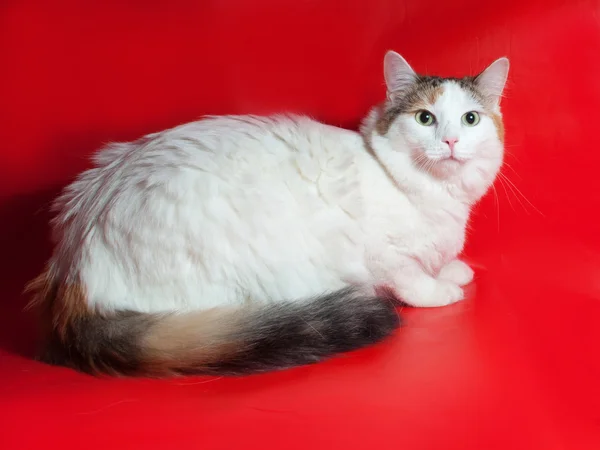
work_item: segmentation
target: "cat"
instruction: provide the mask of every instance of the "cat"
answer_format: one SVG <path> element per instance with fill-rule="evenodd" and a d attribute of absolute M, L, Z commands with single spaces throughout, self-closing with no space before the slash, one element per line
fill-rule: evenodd
<path fill-rule="evenodd" d="M 55 201 L 53 227 L 54 252 L 43 273 L 30 283 L 31 305 L 38 309 L 44 337 L 40 360 L 93 374 L 159 377 L 190 374 L 245 375 L 312 363 L 383 340 L 401 325 L 394 299 L 419 308 L 448 305 L 464 298 L 462 286 L 472 282 L 473 270 L 460 259 L 470 210 L 492 184 L 503 160 L 503 128 L 500 101 L 509 70 L 508 58 L 499 58 L 476 77 L 450 78 L 418 75 L 400 54 L 388 50 L 383 65 L 388 98 L 368 113 L 358 132 L 333 127 L 298 115 L 208 117 L 127 143 L 110 144 L 94 156 L 94 167 L 82 173 Z"/>

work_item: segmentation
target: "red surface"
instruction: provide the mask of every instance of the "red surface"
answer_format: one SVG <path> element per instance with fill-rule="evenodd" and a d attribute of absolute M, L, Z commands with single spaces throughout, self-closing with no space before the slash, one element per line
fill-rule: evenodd
<path fill-rule="evenodd" d="M 598 1 L 518 0 L 441 0 L 289 1 L 272 0 L 158 1 L 9 1 L 0 4 L 0 242 L 3 279 L 0 310 L 0 448 L 191 448 L 214 449 L 256 448 L 534 449 L 600 449 L 600 253 L 598 167 L 600 160 L 598 125 L 600 106 L 600 5 Z M 132 139 L 210 113 L 265 113 L 283 110 L 303 112 L 333 124 L 354 127 L 369 107 L 383 98 L 382 57 L 388 47 L 401 52 L 418 70 L 453 75 L 479 70 L 503 54 L 513 63 L 504 105 L 508 157 L 504 172 L 515 185 L 496 183 L 498 202 L 491 193 L 484 199 L 473 221 L 467 254 L 478 266 L 475 286 L 466 302 L 433 310 L 403 310 L 408 325 L 385 344 L 311 367 L 243 379 L 194 378 L 167 381 L 96 379 L 64 369 L 47 367 L 29 359 L 34 338 L 30 318 L 22 313 L 21 286 L 38 272 L 50 251 L 47 241 L 47 204 L 60 188 L 89 163 L 85 157 L 106 141 Z"/>

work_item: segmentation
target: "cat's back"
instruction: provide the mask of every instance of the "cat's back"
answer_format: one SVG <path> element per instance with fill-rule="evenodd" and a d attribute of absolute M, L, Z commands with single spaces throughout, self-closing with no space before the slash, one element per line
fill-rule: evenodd
<path fill-rule="evenodd" d="M 352 135 L 348 131 L 323 124 L 305 116 L 288 115 L 268 116 L 248 116 L 211 116 L 166 131 L 157 136 L 158 144 L 165 144 L 169 147 L 177 147 L 186 152 L 192 162 L 203 168 L 214 168 L 217 163 L 224 167 L 242 166 L 249 163 L 255 169 L 262 164 L 272 165 L 276 166 L 294 157 L 311 157 L 318 158 L 321 154 L 335 152 L 335 148 L 329 145 L 344 135 Z M 207 162 L 207 157 L 212 161 L 212 165 Z"/>
<path fill-rule="evenodd" d="M 246 207 L 255 208 L 257 202 L 263 206 L 279 207 L 284 198 L 280 198 L 283 189 L 304 198 L 324 188 L 317 186 L 319 180 L 327 182 L 334 179 L 339 188 L 339 179 L 350 178 L 355 154 L 361 139 L 357 133 L 326 125 L 304 116 L 285 115 L 268 117 L 252 116 L 212 116 L 161 132 L 148 135 L 134 142 L 110 144 L 94 156 L 94 167 L 84 172 L 64 191 L 55 204 L 58 215 L 55 225 L 66 224 L 74 216 L 85 222 L 95 222 L 99 219 L 130 220 L 131 214 L 156 207 L 160 216 L 162 207 L 189 206 L 201 204 L 208 208 L 217 200 L 227 196 Z"/>
<path fill-rule="evenodd" d="M 213 197 L 231 191 L 258 192 L 285 182 L 293 189 L 294 181 L 315 182 L 326 167 L 338 163 L 342 166 L 353 157 L 351 149 L 355 149 L 360 138 L 356 133 L 323 124 L 304 116 L 286 115 L 265 117 L 249 116 L 211 116 L 157 133 L 150 134 L 134 142 L 110 144 L 93 156 L 94 167 L 84 172 L 69 186 L 58 200 L 56 209 L 65 213 L 81 213 L 94 216 L 93 206 L 110 200 L 113 205 L 121 201 L 131 203 L 134 199 L 162 194 L 175 202 L 191 196 Z"/>
<path fill-rule="evenodd" d="M 137 180 L 138 184 L 146 187 L 159 186 L 163 190 L 188 196 L 192 192 L 204 198 L 228 193 L 234 195 L 271 197 L 284 187 L 292 191 L 298 189 L 304 193 L 316 188 L 318 181 L 324 173 L 349 176 L 344 170 L 351 165 L 362 140 L 357 133 L 320 123 L 308 117 L 295 115 L 257 116 L 211 116 L 149 136 L 134 148 L 135 156 L 123 163 L 129 176 L 122 179 Z M 114 164 L 109 154 L 107 164 Z"/>
<path fill-rule="evenodd" d="M 361 142 L 359 134 L 321 124 L 306 117 L 274 117 L 226 116 L 208 118 L 145 137 L 136 142 L 110 146 L 96 156 L 96 167 L 82 174 L 57 201 L 58 214 L 54 223 L 55 238 L 59 243 L 55 260 L 67 265 L 84 263 L 79 270 L 90 291 L 90 299 L 98 299 L 117 308 L 121 298 L 144 299 L 136 308 L 151 311 L 161 310 L 167 297 L 172 307 L 186 308 L 193 299 L 219 299 L 232 302 L 238 294 L 216 281 L 227 278 L 226 286 L 251 285 L 258 269 L 275 274 L 287 269 L 283 286 L 272 286 L 273 292 L 263 292 L 260 286 L 250 289 L 260 297 L 289 297 L 298 286 L 326 288 L 338 288 L 327 284 L 338 278 L 325 269 L 333 264 L 326 255 L 342 252 L 324 251 L 324 247 L 341 247 L 339 240 L 359 226 L 353 218 L 353 209 L 359 208 L 355 154 Z M 289 266 L 282 264 L 290 259 L 295 262 Z"/>

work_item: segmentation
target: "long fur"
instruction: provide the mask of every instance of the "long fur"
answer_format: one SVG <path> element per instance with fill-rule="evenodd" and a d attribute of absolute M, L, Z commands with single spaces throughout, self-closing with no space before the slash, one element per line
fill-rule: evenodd
<path fill-rule="evenodd" d="M 86 315 L 70 318 L 61 332 L 51 332 L 39 359 L 46 363 L 66 366 L 91 374 L 104 373 L 134 376 L 140 375 L 156 377 L 198 374 L 241 375 L 284 369 L 318 362 L 333 355 L 361 348 L 377 342 L 391 334 L 399 324 L 399 317 L 392 302 L 383 298 L 365 296 L 350 287 L 333 293 L 298 302 L 284 302 L 267 305 L 250 305 L 240 308 L 214 308 L 210 310 L 185 313 L 153 314 L 130 311 Z"/>
<path fill-rule="evenodd" d="M 476 78 L 457 79 L 418 76 L 400 56 L 390 52 L 384 64 L 389 100 L 371 110 L 359 133 L 328 126 L 302 116 L 236 116 L 210 117 L 128 143 L 109 145 L 95 156 L 95 166 L 81 174 L 56 200 L 53 227 L 55 250 L 45 272 L 30 285 L 45 333 L 42 360 L 90 372 L 161 376 L 189 373 L 244 374 L 305 364 L 380 341 L 400 324 L 392 304 L 375 293 L 384 286 L 394 297 L 416 307 L 444 306 L 464 298 L 461 286 L 472 280 L 473 270 L 457 259 L 463 247 L 470 208 L 487 191 L 502 163 L 503 145 L 499 100 L 507 71 L 507 61 L 499 60 Z M 425 108 L 438 118 L 434 126 L 422 126 L 414 115 Z M 460 123 L 467 111 L 478 111 L 482 121 L 472 128 Z M 450 138 L 457 143 L 452 151 L 444 142 Z"/>

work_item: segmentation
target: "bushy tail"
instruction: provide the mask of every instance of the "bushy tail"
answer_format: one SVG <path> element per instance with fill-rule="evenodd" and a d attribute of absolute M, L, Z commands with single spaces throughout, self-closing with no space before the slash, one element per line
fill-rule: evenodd
<path fill-rule="evenodd" d="M 45 362 L 73 367 L 84 372 L 155 376 L 159 377 L 178 374 L 205 374 L 238 375 L 278 370 L 317 362 L 336 354 L 353 350 L 376 343 L 391 334 L 401 324 L 394 306 L 390 301 L 382 298 L 362 295 L 349 288 L 302 302 L 293 302 L 236 308 L 217 308 L 212 310 L 182 314 L 149 314 L 133 312 L 119 312 L 109 315 L 92 314 L 74 317 L 61 333 L 54 332 L 41 357 Z"/>

